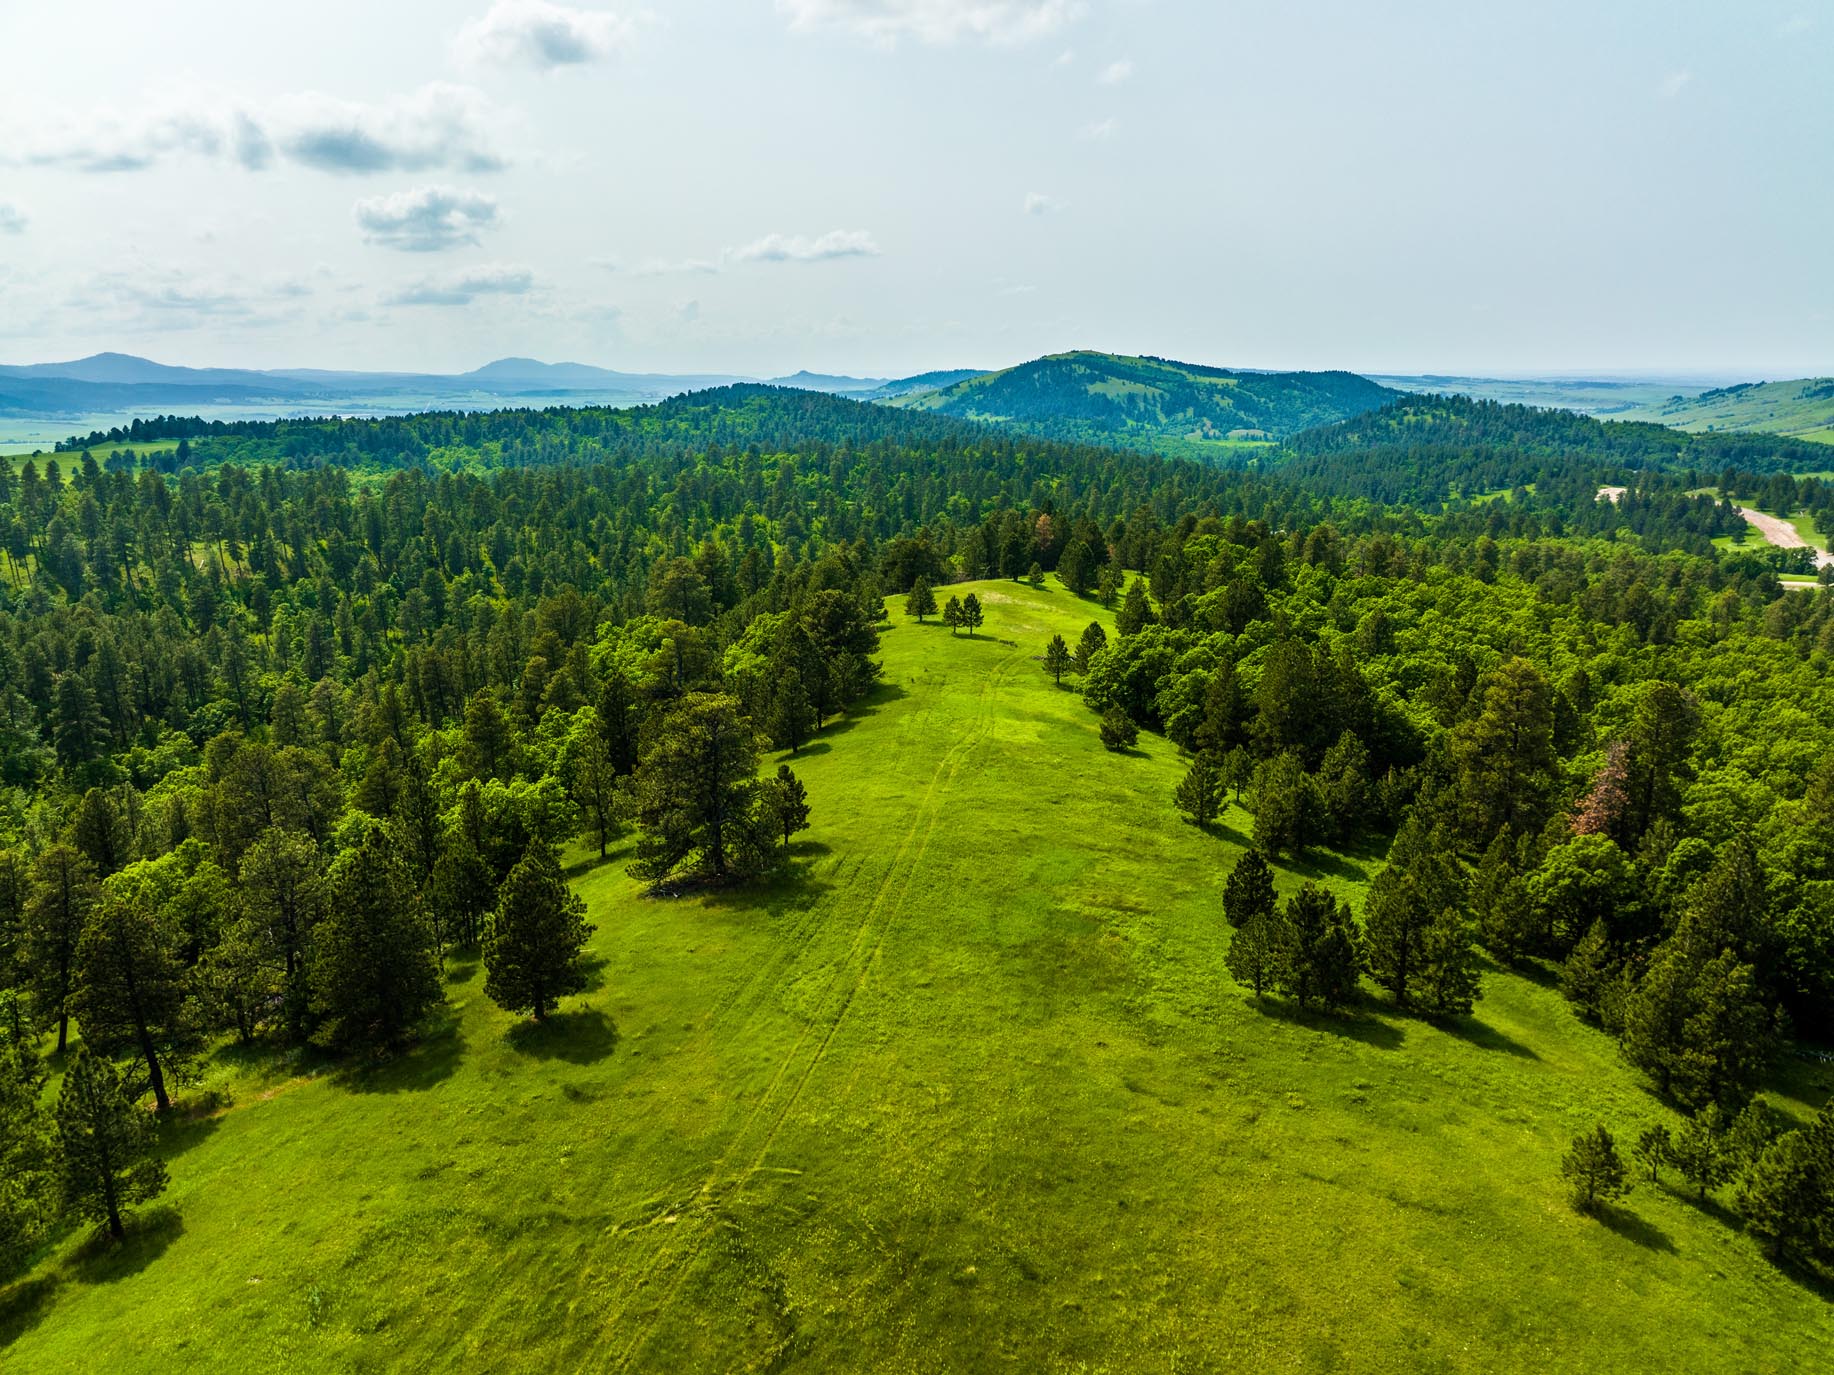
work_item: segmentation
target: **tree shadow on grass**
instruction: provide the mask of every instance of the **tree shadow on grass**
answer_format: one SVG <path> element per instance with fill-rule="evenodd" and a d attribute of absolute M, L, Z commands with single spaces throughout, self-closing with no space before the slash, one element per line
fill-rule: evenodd
<path fill-rule="evenodd" d="M 577 1065 L 591 1064 L 610 1056 L 615 1050 L 619 1040 L 615 1024 L 605 1013 L 594 1009 L 581 1009 L 553 1014 L 539 1023 L 528 1019 L 511 1028 L 507 1036 L 509 1043 L 518 1053 L 539 1059 L 558 1060 Z"/>
<path fill-rule="evenodd" d="M 1257 1005 L 1264 1015 L 1310 1030 L 1328 1033 L 1384 1050 L 1400 1049 L 1405 1040 L 1405 1028 L 1361 1010 L 1348 1010 L 1334 1013 L 1301 1008 L 1285 999 L 1262 999 Z"/>
<path fill-rule="evenodd" d="M 444 971 L 444 982 L 449 985 L 464 983 L 474 977 L 481 958 L 474 953 L 468 953 L 462 956 L 450 957 Z"/>
<path fill-rule="evenodd" d="M 1297 857 L 1280 861 L 1281 867 L 1306 879 L 1316 879 L 1328 876 L 1356 883 L 1367 883 L 1370 878 L 1369 870 L 1337 853 L 1313 849 Z"/>
<path fill-rule="evenodd" d="M 377 1059 L 349 1067 L 338 1076 L 339 1082 L 353 1092 L 376 1093 L 416 1092 L 431 1088 L 449 1078 L 457 1069 L 464 1047 L 459 1018 L 452 1008 L 446 1007 L 429 1017 L 421 1039 L 413 1045 L 384 1059 Z"/>
<path fill-rule="evenodd" d="M 158 1122 L 159 1153 L 162 1158 L 170 1160 L 194 1148 L 214 1133 L 221 1124 L 221 1109 L 227 1106 L 226 1101 L 212 1097 L 201 1101 L 177 1106 Z"/>
<path fill-rule="evenodd" d="M 1526 1059 L 1539 1061 L 1541 1057 L 1535 1050 L 1511 1037 L 1494 1027 L 1473 1018 L 1447 1018 L 1437 1023 L 1447 1034 L 1481 1049 L 1499 1052 Z"/>
<path fill-rule="evenodd" d="M 1672 1253 L 1676 1251 L 1674 1243 L 1666 1232 L 1640 1215 L 1623 1208 L 1602 1204 L 1597 1209 L 1595 1214 L 1600 1223 L 1616 1234 L 1647 1249 Z"/>
<path fill-rule="evenodd" d="M 4 1349 L 37 1326 L 46 1315 L 61 1285 L 61 1279 L 55 1274 L 42 1274 L 0 1289 L 0 1351 Z"/>
<path fill-rule="evenodd" d="M 173 1206 L 159 1206 L 124 1216 L 125 1236 L 118 1241 L 99 1227 L 77 1247 L 71 1258 L 70 1269 L 84 1283 L 108 1283 L 135 1275 L 157 1259 L 186 1230 L 181 1216 Z"/>
<path fill-rule="evenodd" d="M 604 986 L 604 971 L 607 963 L 603 956 L 593 954 L 582 956 L 579 966 L 583 979 L 582 992 L 595 992 Z"/>

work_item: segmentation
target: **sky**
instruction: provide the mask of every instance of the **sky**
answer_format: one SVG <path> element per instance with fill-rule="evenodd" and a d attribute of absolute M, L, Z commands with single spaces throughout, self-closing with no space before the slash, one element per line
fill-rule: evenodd
<path fill-rule="evenodd" d="M 0 0 L 0 362 L 36 362 L 116 349 L 184 365 L 461 371 L 510 354 L 644 371 L 775 375 L 800 368 L 874 376 L 1007 364 L 1052 351 L 1092 347 L 1229 366 L 1506 375 L 1621 372 L 1788 377 L 1834 373 L 1833 0 L 1546 0 L 1534 5 L 1445 0 L 672 0 L 645 8 L 620 0 L 168 0 Z"/>

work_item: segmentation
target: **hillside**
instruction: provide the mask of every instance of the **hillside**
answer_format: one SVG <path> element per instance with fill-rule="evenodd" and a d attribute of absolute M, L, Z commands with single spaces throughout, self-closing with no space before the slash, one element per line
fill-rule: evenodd
<path fill-rule="evenodd" d="M 1757 434 L 1692 434 L 1647 422 L 1601 420 L 1569 410 L 1541 408 L 1454 396 L 1420 395 L 1401 398 L 1381 408 L 1292 437 L 1266 466 L 1309 488 L 1393 503 L 1432 504 L 1458 492 L 1466 495 L 1533 484 L 1614 481 L 1641 470 L 1716 475 L 1729 468 L 1761 474 L 1816 471 L 1825 465 L 1825 450 L 1788 437 Z"/>
<path fill-rule="evenodd" d="M 795 873 L 770 890 L 649 899 L 623 873 L 627 843 L 596 868 L 572 854 L 591 922 L 590 987 L 541 1028 L 495 1008 L 472 960 L 448 968 L 449 1011 L 427 1044 L 376 1072 L 328 1072 L 223 1050 L 207 1074 L 218 1098 L 170 1127 L 172 1187 L 119 1252 L 96 1254 L 72 1238 L 0 1315 L 8 1368 L 37 1371 L 492 1369 L 916 1371 L 1010 1369 L 1226 1370 L 1257 1353 L 1293 1353 L 1296 1369 L 1489 1371 L 1811 1370 L 1834 1337 L 1834 1309 L 1764 1265 L 1748 1241 L 1681 1193 L 1646 1186 L 1608 1227 L 1569 1211 L 1555 1169 L 1568 1136 L 1603 1112 L 1624 1132 L 1673 1117 L 1549 986 L 1492 970 L 1477 1017 L 1447 1030 L 1375 1009 L 1342 1020 L 1262 1008 L 1224 973 L 1220 886 L 1252 823 L 1233 807 L 1212 834 L 1180 822 L 1169 800 L 1184 763 L 1156 736 L 1128 757 L 1106 754 L 1077 695 L 1053 688 L 1031 657 L 1045 636 L 1111 617 L 1059 591 L 985 583 L 988 628 L 972 641 L 900 618 L 884 638 L 885 687 L 793 761 L 816 805 Z M 1310 874 L 1359 899 L 1370 859 L 1321 853 L 1281 889 Z"/>
<path fill-rule="evenodd" d="M 1626 413 L 1627 418 L 1648 420 L 1692 432 L 1719 431 L 1755 431 L 1834 445 L 1834 378 L 1823 377 L 1747 384 L 1725 387 L 1690 396 L 1672 396 L 1664 400 L 1648 402 Z"/>
<path fill-rule="evenodd" d="M 891 402 L 896 405 L 1006 425 L 1054 438 L 1113 444 L 1191 457 L 1228 455 L 1232 444 L 1276 439 L 1377 408 L 1399 395 L 1351 373 L 1264 373 L 1226 370 L 1151 358 L 1133 358 L 1093 352 L 1074 352 L 1047 357 Z"/>

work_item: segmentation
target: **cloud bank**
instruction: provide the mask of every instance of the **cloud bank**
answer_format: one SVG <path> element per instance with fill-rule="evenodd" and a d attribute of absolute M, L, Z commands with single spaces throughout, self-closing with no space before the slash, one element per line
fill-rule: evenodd
<path fill-rule="evenodd" d="M 609 11 L 576 9 L 539 0 L 498 0 L 485 15 L 463 26 L 453 43 L 458 60 L 471 65 L 516 64 L 544 71 L 605 60 L 635 36 L 636 22 Z"/>
<path fill-rule="evenodd" d="M 380 103 L 348 102 L 315 92 L 282 97 L 265 111 L 210 103 L 126 113 L 99 108 L 66 125 L 15 138 L 16 159 L 30 164 L 98 174 L 146 170 L 173 157 L 188 156 L 226 162 L 257 172 L 282 159 L 329 173 L 348 174 L 450 170 L 477 173 L 501 170 L 508 162 L 495 146 L 491 128 L 502 121 L 480 93 L 468 87 L 433 82 L 410 94 Z"/>
<path fill-rule="evenodd" d="M 435 252 L 478 243 L 481 232 L 495 226 L 499 217 L 498 201 L 487 194 L 440 185 L 431 185 L 357 202 L 352 212 L 368 243 L 409 252 Z"/>
<path fill-rule="evenodd" d="M 534 272 L 526 266 L 492 263 L 423 279 L 388 296 L 384 303 L 394 305 L 442 306 L 465 306 L 481 296 L 524 296 L 535 288 Z"/>
<path fill-rule="evenodd" d="M 729 251 L 727 256 L 736 262 L 811 262 L 853 257 L 878 256 L 881 251 L 870 233 L 863 230 L 833 230 L 817 237 L 771 234 L 744 246 Z"/>

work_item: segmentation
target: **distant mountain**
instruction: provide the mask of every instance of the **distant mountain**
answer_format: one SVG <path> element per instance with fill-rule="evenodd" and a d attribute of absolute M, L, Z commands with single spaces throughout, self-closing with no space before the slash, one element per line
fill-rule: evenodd
<path fill-rule="evenodd" d="M 796 390 L 814 391 L 835 395 L 860 397 L 878 390 L 889 384 L 886 379 L 882 379 L 822 374 L 803 370 L 791 375 L 769 379 L 766 385 Z"/>
<path fill-rule="evenodd" d="M 987 375 L 987 369 L 955 369 L 928 372 L 887 382 L 858 398 L 873 401 L 886 401 L 923 392 L 938 390 L 969 380 Z"/>
<path fill-rule="evenodd" d="M 1131 447 L 1186 456 L 1215 456 L 1227 453 L 1232 443 L 1272 440 L 1378 408 L 1400 394 L 1349 372 L 1260 372 L 1215 368 L 1160 359 L 1080 351 L 1055 355 L 892 400 L 889 404 L 1006 425 L 1051 438 Z"/>
<path fill-rule="evenodd" d="M 0 366 L 0 416 L 123 416 L 164 411 L 199 413 L 221 408 L 282 414 L 371 412 L 456 407 L 475 409 L 498 403 L 535 398 L 558 403 L 631 405 L 743 380 L 730 376 L 624 373 L 577 363 L 549 364 L 522 358 L 501 359 L 465 374 L 375 373 L 310 369 L 276 370 L 172 367 L 125 354 L 105 353 L 69 362 Z"/>
<path fill-rule="evenodd" d="M 1776 434 L 1834 445 L 1834 378 L 1825 377 L 1732 385 L 1689 396 L 1677 395 L 1641 406 L 1629 413 L 1634 417 L 1693 432 L 1747 431 Z"/>

